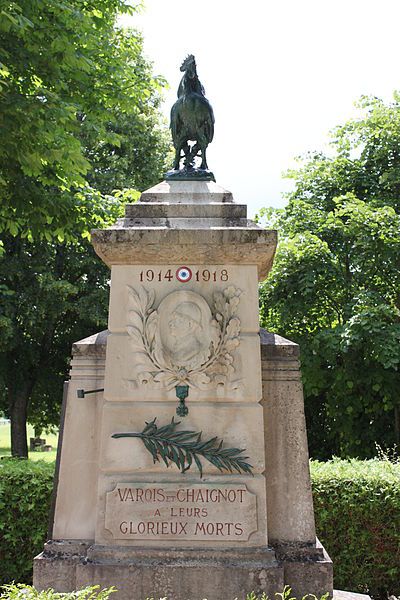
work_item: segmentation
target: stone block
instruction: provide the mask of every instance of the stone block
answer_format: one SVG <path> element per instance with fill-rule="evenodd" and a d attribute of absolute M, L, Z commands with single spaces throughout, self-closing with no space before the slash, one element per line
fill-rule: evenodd
<path fill-rule="evenodd" d="M 272 597 L 277 590 L 282 590 L 284 585 L 284 575 L 283 568 L 275 558 L 273 550 L 267 548 L 257 549 L 224 550 L 187 548 L 183 550 L 170 549 L 112 548 L 92 545 L 74 564 L 67 557 L 59 557 L 44 553 L 35 559 L 34 568 L 34 583 L 38 589 L 46 589 L 52 579 L 50 572 L 52 568 L 65 569 L 66 561 L 74 565 L 73 582 L 60 579 L 56 591 L 65 591 L 82 588 L 95 582 L 103 588 L 113 585 L 117 588 L 116 600 L 143 600 L 150 597 L 157 599 L 165 596 L 171 600 L 199 600 L 203 598 L 210 600 L 219 600 L 223 598 L 244 598 L 251 590 L 258 594 L 265 592 Z"/>
<path fill-rule="evenodd" d="M 315 544 L 315 526 L 309 467 L 309 463 L 303 394 L 298 357 L 298 346 L 287 340 L 261 330 L 261 344 L 264 416 L 268 525 L 268 533 L 271 543 L 298 542 Z"/>
<path fill-rule="evenodd" d="M 159 426 L 167 425 L 171 420 L 177 401 L 173 407 L 159 402 L 137 402 L 132 403 L 108 402 L 104 404 L 104 414 L 101 431 L 100 466 L 103 472 L 134 473 L 148 473 L 151 477 L 167 473 L 163 462 L 154 463 L 151 455 L 139 438 L 112 438 L 113 433 L 139 432 L 143 430 L 145 423 L 157 418 Z M 264 472 L 264 453 L 262 436 L 263 420 L 262 408 L 258 403 L 241 404 L 232 410 L 232 403 L 211 404 L 207 403 L 192 403 L 188 400 L 189 415 L 181 420 L 175 414 L 175 419 L 181 421 L 179 429 L 192 430 L 198 432 L 203 431 L 202 439 L 205 441 L 214 437 L 224 440 L 224 446 L 245 449 L 253 468 L 254 474 Z M 219 474 L 218 469 L 202 458 L 204 474 Z M 199 478 L 198 469 L 194 468 L 184 476 Z M 173 472 L 182 478 L 174 466 L 167 472 Z"/>
<path fill-rule="evenodd" d="M 315 544 L 298 542 L 296 543 L 278 543 L 274 544 L 277 559 L 284 568 L 284 578 L 285 584 L 291 587 L 293 596 L 300 600 L 306 595 L 311 593 L 316 595 L 319 598 L 328 592 L 331 597 L 333 586 L 333 569 L 331 560 L 324 548 L 317 539 Z"/>
<path fill-rule="evenodd" d="M 190 269 L 192 276 L 183 286 L 177 281 L 176 274 L 183 263 L 169 264 L 165 267 L 159 264 L 150 264 L 137 266 L 117 265 L 112 268 L 112 285 L 110 299 L 109 330 L 114 333 L 125 333 L 129 324 L 129 312 L 130 308 L 129 295 L 129 288 L 139 289 L 143 287 L 149 292 L 154 294 L 154 309 L 158 308 L 162 299 L 167 295 L 177 290 L 184 290 L 198 294 L 212 306 L 215 292 L 222 292 L 230 286 L 235 285 L 241 292 L 237 312 L 242 333 L 259 333 L 258 298 L 258 276 L 256 266 L 252 265 L 242 266 L 225 264 L 215 265 L 205 264 L 197 265 L 186 261 L 184 265 Z"/>
<path fill-rule="evenodd" d="M 145 402 L 165 401 L 169 404 L 177 402 L 176 392 L 173 386 L 166 387 L 162 382 L 151 382 L 141 385 L 141 378 L 145 378 L 147 371 L 156 372 L 153 365 L 149 362 L 143 352 L 139 351 L 128 335 L 111 334 L 108 338 L 106 372 L 104 397 L 109 401 L 116 402 L 139 400 Z M 191 385 L 187 402 L 193 403 L 214 401 L 216 403 L 225 402 L 259 402 L 261 397 L 261 371 L 259 357 L 260 352 L 258 335 L 241 335 L 240 346 L 232 352 L 233 363 L 233 372 L 226 384 L 216 385 L 205 385 L 200 388 Z"/>
<path fill-rule="evenodd" d="M 262 475 L 248 476 L 211 475 L 200 479 L 188 474 L 177 478 L 175 472 L 161 477 L 151 477 L 147 474 L 131 476 L 127 475 L 116 475 L 110 473 L 101 478 L 99 484 L 99 499 L 96 534 L 96 544 L 113 546 L 158 547 L 166 549 L 172 546 L 178 548 L 189 548 L 195 546 L 202 549 L 212 546 L 216 549 L 226 547 L 242 549 L 248 547 L 265 547 L 267 543 L 267 522 L 265 505 L 262 501 L 265 489 L 265 481 Z M 167 490 L 180 488 L 191 493 L 197 489 L 201 491 L 203 496 L 202 500 L 181 503 L 181 498 L 171 501 L 167 499 L 156 503 L 151 499 L 144 503 L 133 500 L 119 503 L 121 507 L 117 516 L 119 526 L 122 521 L 138 521 L 140 516 L 147 517 L 141 521 L 168 522 L 168 527 L 172 527 L 178 522 L 194 522 L 198 523 L 196 536 L 175 535 L 173 540 L 162 534 L 154 536 L 154 529 L 146 535 L 128 536 L 125 540 L 119 535 L 116 540 L 108 528 L 110 517 L 111 506 L 107 507 L 107 495 L 118 487 L 126 487 L 161 490 L 167 496 Z M 210 490 L 228 490 L 232 485 L 234 490 L 245 488 L 247 492 L 243 498 L 229 498 L 227 502 L 214 502 Z M 195 518 L 180 515 L 181 506 L 200 509 Z M 187 527 L 187 533 L 191 534 L 194 528 L 190 523 Z M 127 509 L 132 515 L 130 519 L 122 515 L 127 515 Z M 220 504 L 226 507 L 221 513 Z M 236 535 L 242 531 L 245 535 Z M 205 497 L 209 492 L 210 498 Z"/>
<path fill-rule="evenodd" d="M 182 204 L 199 205 L 209 207 L 210 201 L 221 203 L 233 203 L 232 193 L 222 187 L 214 182 L 197 181 L 181 181 L 177 182 L 171 181 L 164 181 L 143 192 L 140 197 L 140 202 L 149 203 L 155 203 L 160 202 L 170 204 Z"/>

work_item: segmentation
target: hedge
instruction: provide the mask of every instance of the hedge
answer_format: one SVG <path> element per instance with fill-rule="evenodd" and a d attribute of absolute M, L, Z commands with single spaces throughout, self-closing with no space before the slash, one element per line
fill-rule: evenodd
<path fill-rule="evenodd" d="M 29 583 L 32 579 L 32 558 L 43 550 L 48 527 L 48 518 L 50 505 L 54 471 L 54 463 L 47 463 L 43 461 L 34 461 L 3 458 L 0 463 L 0 584 L 15 581 Z"/>
<path fill-rule="evenodd" d="M 311 466 L 317 533 L 334 562 L 335 588 L 369 593 L 376 597 L 386 598 L 388 593 L 400 597 L 400 465 L 378 460 L 362 461 L 333 460 L 326 463 L 312 462 Z M 0 465 L 0 583 L 7 583 L 12 580 L 29 583 L 32 577 L 32 558 L 41 551 L 46 537 L 54 464 L 49 463 L 2 459 Z"/>
<path fill-rule="evenodd" d="M 348 461 L 338 459 L 324 463 L 312 461 L 311 468 L 317 535 L 329 553 L 334 565 L 334 588 L 368 593 L 377 598 L 387 598 L 387 594 L 400 596 L 400 463 L 394 464 L 388 461 L 369 460 L 365 461 L 352 460 Z"/>

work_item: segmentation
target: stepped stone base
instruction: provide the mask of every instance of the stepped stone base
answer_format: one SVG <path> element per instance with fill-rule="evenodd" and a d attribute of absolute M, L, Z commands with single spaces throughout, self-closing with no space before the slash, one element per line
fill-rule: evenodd
<path fill-rule="evenodd" d="M 244 599 L 249 592 L 253 591 L 258 594 L 265 592 L 273 599 L 275 593 L 283 590 L 284 585 L 290 585 L 297 598 L 311 592 L 320 595 L 332 589 L 332 563 L 321 546 L 314 547 L 280 548 L 276 553 L 273 548 L 253 549 L 204 549 L 192 548 L 161 550 L 155 548 L 107 547 L 76 540 L 72 541 L 53 541 L 46 543 L 44 552 L 34 559 L 34 586 L 40 590 L 53 587 L 59 592 L 66 592 L 97 584 L 102 588 L 114 586 L 119 590 L 115 595 L 116 600 L 144 600 L 151 597 L 157 600 L 166 596 L 170 600 L 223 600 Z"/>

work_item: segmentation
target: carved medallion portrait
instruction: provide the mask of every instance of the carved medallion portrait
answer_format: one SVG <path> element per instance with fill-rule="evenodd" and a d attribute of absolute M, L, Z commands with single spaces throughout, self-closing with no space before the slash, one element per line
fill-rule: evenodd
<path fill-rule="evenodd" d="M 232 286 L 213 294 L 213 308 L 200 294 L 190 291 L 182 290 L 171 292 L 160 301 L 158 308 L 154 308 L 155 296 L 154 290 L 147 291 L 142 285 L 135 289 L 128 285 L 129 302 L 127 331 L 132 351 L 132 382 L 138 385 L 149 384 L 155 385 L 161 384 L 169 390 L 178 385 L 187 385 L 203 389 L 210 387 L 225 386 L 235 371 L 233 354 L 240 342 L 240 321 L 236 313 L 242 291 Z M 229 388 L 236 389 L 240 382 L 231 380 Z"/>
<path fill-rule="evenodd" d="M 200 366 L 206 362 L 218 340 L 218 333 L 209 307 L 205 300 L 199 295 L 189 291 L 177 291 L 171 293 L 162 300 L 158 308 L 159 318 L 158 334 L 156 343 L 161 344 L 161 349 L 166 361 L 179 368 L 193 369 Z"/>

